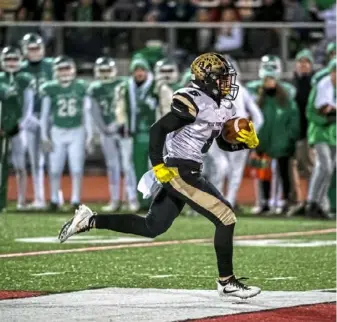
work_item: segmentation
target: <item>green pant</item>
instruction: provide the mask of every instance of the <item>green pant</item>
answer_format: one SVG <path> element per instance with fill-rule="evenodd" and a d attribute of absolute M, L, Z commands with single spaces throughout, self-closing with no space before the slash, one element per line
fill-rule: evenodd
<path fill-rule="evenodd" d="M 137 181 L 138 183 L 142 176 L 142 175 L 149 170 L 149 160 L 148 156 L 149 148 L 149 133 L 143 132 L 133 136 L 133 157 L 134 159 L 135 173 Z M 142 199 L 142 194 L 138 192 L 138 200 L 142 209 L 147 210 L 150 205 L 150 199 Z"/>
<path fill-rule="evenodd" d="M 8 175 L 8 138 L 2 138 L 4 137 L 0 138 L 0 186 L 1 184 L 0 191 L 0 213 L 4 209 L 6 208 L 7 202 L 7 197 Z"/>

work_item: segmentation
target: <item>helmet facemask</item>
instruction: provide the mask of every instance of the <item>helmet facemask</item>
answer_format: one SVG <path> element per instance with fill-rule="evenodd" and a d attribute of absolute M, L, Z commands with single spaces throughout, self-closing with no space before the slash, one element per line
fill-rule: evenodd
<path fill-rule="evenodd" d="M 160 67 L 155 72 L 156 76 L 156 80 L 163 81 L 166 83 L 171 84 L 177 83 L 179 79 L 179 73 L 177 67 L 173 65 L 164 65 Z"/>
<path fill-rule="evenodd" d="M 32 43 L 25 46 L 24 47 L 24 54 L 27 59 L 31 62 L 38 62 L 42 60 L 44 58 L 45 54 L 45 48 L 43 44 L 41 43 Z"/>
<path fill-rule="evenodd" d="M 75 79 L 76 73 L 76 69 L 74 64 L 69 62 L 70 63 L 62 63 L 58 65 L 56 65 L 54 69 L 55 77 L 59 82 L 62 86 L 66 87 L 70 85 L 73 80 Z"/>
<path fill-rule="evenodd" d="M 14 54 L 10 54 L 2 57 L 1 62 L 2 69 L 6 72 L 11 73 L 13 73 L 18 72 L 21 68 L 22 60 L 20 56 Z"/>
<path fill-rule="evenodd" d="M 115 66 L 110 64 L 108 65 L 100 65 L 96 66 L 94 71 L 95 79 L 98 80 L 99 80 L 104 83 L 108 83 L 113 82 L 117 75 L 117 70 Z"/>

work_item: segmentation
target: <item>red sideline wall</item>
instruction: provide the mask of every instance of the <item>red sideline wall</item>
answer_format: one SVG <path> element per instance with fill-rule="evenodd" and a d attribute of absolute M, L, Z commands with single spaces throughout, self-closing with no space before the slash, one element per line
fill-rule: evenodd
<path fill-rule="evenodd" d="M 83 180 L 82 197 L 82 202 L 108 202 L 109 198 L 108 187 L 108 181 L 106 176 L 85 176 Z M 238 195 L 238 203 L 251 205 L 255 203 L 255 195 L 253 179 L 245 177 L 241 185 Z M 70 200 L 71 190 L 71 181 L 69 176 L 64 176 L 61 183 L 65 201 Z M 9 176 L 8 199 L 12 201 L 16 201 L 16 181 L 15 176 Z M 33 194 L 31 178 L 28 178 L 27 200 L 33 200 Z M 307 184 L 305 180 L 301 180 L 302 195 L 301 199 L 305 199 L 307 188 Z M 47 177 L 45 180 L 46 195 L 49 200 L 49 183 Z"/>

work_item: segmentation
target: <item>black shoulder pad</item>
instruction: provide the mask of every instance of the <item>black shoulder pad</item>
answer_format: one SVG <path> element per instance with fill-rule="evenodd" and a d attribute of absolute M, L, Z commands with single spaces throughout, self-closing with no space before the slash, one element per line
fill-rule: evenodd
<path fill-rule="evenodd" d="M 199 110 L 196 104 L 192 98 L 191 96 L 186 93 L 182 92 L 183 93 L 179 92 L 173 95 L 173 97 L 171 107 L 171 111 L 178 116 L 186 119 L 193 120 L 195 119 L 197 115 Z"/>

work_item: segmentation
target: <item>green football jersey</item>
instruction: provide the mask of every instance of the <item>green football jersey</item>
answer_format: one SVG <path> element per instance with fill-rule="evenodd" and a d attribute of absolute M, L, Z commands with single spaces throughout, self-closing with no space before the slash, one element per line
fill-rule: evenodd
<path fill-rule="evenodd" d="M 55 80 L 47 82 L 40 88 L 40 92 L 41 97 L 46 96 L 50 97 L 51 101 L 51 112 L 53 121 L 53 125 L 62 128 L 73 128 L 81 126 L 83 123 L 83 104 L 84 98 L 86 94 L 87 87 L 84 81 L 78 79 L 73 81 L 70 85 L 66 87 L 62 87 L 59 82 Z"/>
<path fill-rule="evenodd" d="M 325 67 L 314 74 L 311 80 L 311 85 L 314 86 L 323 78 L 329 74 L 329 68 L 327 67 Z"/>
<path fill-rule="evenodd" d="M 96 101 L 101 112 L 102 118 L 105 124 L 108 125 L 115 121 L 115 95 L 116 87 L 123 82 L 126 78 L 116 78 L 113 82 L 109 83 L 104 83 L 98 80 L 92 82 L 87 91 L 87 94 L 91 97 Z"/>
<path fill-rule="evenodd" d="M 22 67 L 22 71 L 30 73 L 33 77 L 33 84 L 36 95 L 34 101 L 34 113 L 40 113 L 41 107 L 41 101 L 39 93 L 39 89 L 44 83 L 53 79 L 53 58 L 44 58 L 38 63 L 32 63 L 28 61 L 24 61 Z"/>
<path fill-rule="evenodd" d="M 20 107 L 20 100 L 17 90 L 5 83 L 0 83 L 0 127 L 4 132 L 10 131 L 17 125 L 22 115 L 22 109 L 13 107 Z"/>
<path fill-rule="evenodd" d="M 17 93 L 18 99 L 14 101 L 13 100 L 13 105 L 12 109 L 15 110 L 15 113 L 20 113 L 20 118 L 22 115 L 23 109 L 24 95 L 24 91 L 28 88 L 32 86 L 33 86 L 33 77 L 31 74 L 23 72 L 20 71 L 20 72 L 12 74 L 4 72 L 0 72 L 0 84 L 4 84 L 8 86 L 9 86 L 12 91 L 15 90 Z"/>

